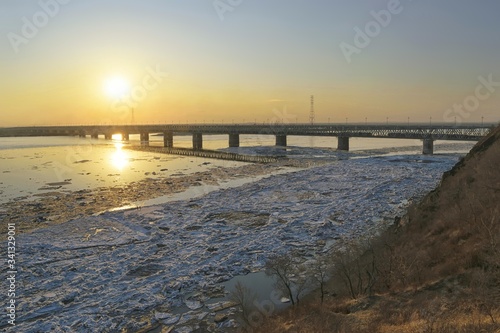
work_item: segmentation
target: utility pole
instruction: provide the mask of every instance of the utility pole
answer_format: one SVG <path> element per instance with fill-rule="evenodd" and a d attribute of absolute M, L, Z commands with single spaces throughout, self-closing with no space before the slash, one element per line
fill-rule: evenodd
<path fill-rule="evenodd" d="M 315 118 L 314 107 L 314 97 L 312 94 L 311 97 L 310 104 L 311 102 L 310 109 L 310 113 L 309 117 L 310 123 L 312 126 L 314 123 Z"/>

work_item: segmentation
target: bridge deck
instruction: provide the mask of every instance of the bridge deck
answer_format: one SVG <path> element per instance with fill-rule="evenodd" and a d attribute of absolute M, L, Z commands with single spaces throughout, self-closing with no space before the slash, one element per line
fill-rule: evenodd
<path fill-rule="evenodd" d="M 191 134 L 199 133 L 208 135 L 227 134 L 280 135 L 311 136 L 363 137 L 417 139 L 452 140 L 465 140 L 476 141 L 485 135 L 493 128 L 494 124 L 474 124 L 455 126 L 447 124 L 425 125 L 418 124 L 406 125 L 351 125 L 329 124 L 281 124 L 189 124 L 139 125 L 100 125 L 66 126 L 23 127 L 5 128 L 0 128 L 0 137 L 17 136 L 65 136 L 126 134 L 156 133 Z"/>

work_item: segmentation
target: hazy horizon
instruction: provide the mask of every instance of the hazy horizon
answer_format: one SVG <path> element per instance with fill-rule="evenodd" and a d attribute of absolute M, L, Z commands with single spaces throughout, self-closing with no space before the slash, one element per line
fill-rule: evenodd
<path fill-rule="evenodd" d="M 318 0 L 311 2 L 296 0 L 269 3 L 261 0 L 168 1 L 26 0 L 4 0 L 0 5 L 0 29 L 4 37 L 0 45 L 1 78 L 0 127 L 59 124 L 126 123 L 130 121 L 130 108 L 134 109 L 135 119 L 137 123 L 166 122 L 258 122 L 283 119 L 290 122 L 305 122 L 309 120 L 310 96 L 315 95 L 316 122 L 370 122 L 406 122 L 409 116 L 412 122 L 451 122 L 457 117 L 459 122 L 496 122 L 500 120 L 500 70 L 497 57 L 500 53 L 500 23 L 497 19 L 500 3 L 490 0 L 475 2 L 463 0 L 454 1 L 364 0 L 355 2 Z M 116 89 L 123 99 L 117 101 Z M 121 90 L 118 80 L 127 86 Z M 109 81 L 115 82 L 110 93 Z"/>

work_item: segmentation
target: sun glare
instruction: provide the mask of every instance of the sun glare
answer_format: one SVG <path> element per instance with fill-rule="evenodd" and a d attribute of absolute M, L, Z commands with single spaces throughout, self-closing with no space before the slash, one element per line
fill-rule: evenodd
<path fill-rule="evenodd" d="M 118 169 L 121 170 L 128 165 L 129 161 L 129 157 L 127 153 L 122 150 L 123 144 L 120 143 L 116 143 L 115 146 L 116 150 L 111 156 L 111 164 Z"/>
<path fill-rule="evenodd" d="M 130 87 L 128 81 L 122 77 L 117 76 L 107 79 L 104 84 L 104 89 L 107 95 L 113 98 L 118 99 L 122 98 L 126 95 L 127 95 L 130 89 Z"/>
<path fill-rule="evenodd" d="M 112 140 L 117 141 L 122 141 L 123 136 L 121 135 L 123 134 L 113 134 L 112 136 Z"/>

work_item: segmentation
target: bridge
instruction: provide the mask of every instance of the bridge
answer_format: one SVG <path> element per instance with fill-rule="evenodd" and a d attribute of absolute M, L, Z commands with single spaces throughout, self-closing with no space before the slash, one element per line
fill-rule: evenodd
<path fill-rule="evenodd" d="M 287 146 L 287 136 L 329 136 L 338 138 L 338 150 L 349 151 L 349 138 L 354 137 L 372 138 L 419 139 L 423 141 L 423 154 L 433 154 L 435 140 L 477 141 L 486 135 L 496 125 L 492 124 L 478 124 L 458 125 L 440 124 L 426 125 L 420 124 L 396 125 L 344 124 L 287 124 L 283 123 L 267 124 L 178 124 L 132 125 L 88 125 L 20 127 L 0 128 L 0 137 L 41 136 L 71 136 L 90 137 L 96 139 L 103 135 L 105 139 L 111 139 L 113 134 L 121 134 L 123 140 L 128 140 L 131 134 L 140 134 L 141 145 L 148 146 L 150 134 L 163 133 L 164 147 L 174 148 L 173 135 L 192 135 L 193 150 L 203 150 L 203 135 L 228 135 L 228 147 L 240 147 L 240 135 L 248 134 L 259 135 L 275 135 L 277 146 Z"/>

